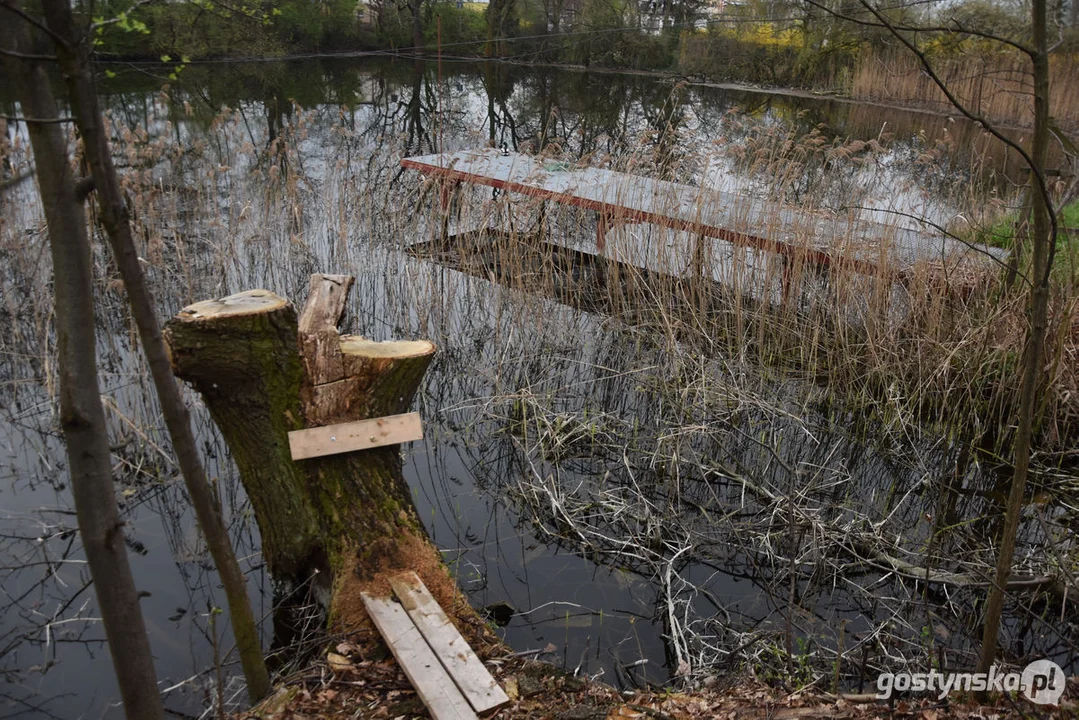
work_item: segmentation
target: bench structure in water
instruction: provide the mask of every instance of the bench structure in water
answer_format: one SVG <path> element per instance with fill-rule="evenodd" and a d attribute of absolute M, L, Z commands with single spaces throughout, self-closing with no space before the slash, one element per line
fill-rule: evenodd
<path fill-rule="evenodd" d="M 939 233 L 862 220 L 855 213 L 810 212 L 765 199 L 592 167 L 579 167 L 526 155 L 489 148 L 404 158 L 400 165 L 443 180 L 443 207 L 447 207 L 450 190 L 462 183 L 481 185 L 595 211 L 597 216 L 596 250 L 602 254 L 606 248 L 607 233 L 615 224 L 644 223 L 687 233 L 699 239 L 693 256 L 703 257 L 704 240 L 711 238 L 781 257 L 784 263 L 784 287 L 788 286 L 791 263 L 802 263 L 823 268 L 836 267 L 864 275 L 889 277 L 901 282 L 920 263 L 938 263 L 954 278 L 961 267 L 979 274 L 1004 256 L 1003 250 L 962 242 Z"/>

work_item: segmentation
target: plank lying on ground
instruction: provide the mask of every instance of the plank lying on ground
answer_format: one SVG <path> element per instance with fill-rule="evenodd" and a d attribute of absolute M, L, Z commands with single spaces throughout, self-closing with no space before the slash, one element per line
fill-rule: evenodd
<path fill-rule="evenodd" d="M 435 720 L 479 720 L 474 712 L 401 605 L 389 598 L 375 598 L 363 592 L 362 598 L 369 614 L 404 672 Z"/>
<path fill-rule="evenodd" d="M 409 571 L 391 578 L 390 583 L 401 604 L 464 696 L 478 713 L 483 713 L 507 703 L 509 699 L 416 574 Z"/>
<path fill-rule="evenodd" d="M 419 413 L 408 413 L 289 432 L 288 436 L 292 460 L 298 460 L 367 449 L 422 439 L 422 426 Z"/>

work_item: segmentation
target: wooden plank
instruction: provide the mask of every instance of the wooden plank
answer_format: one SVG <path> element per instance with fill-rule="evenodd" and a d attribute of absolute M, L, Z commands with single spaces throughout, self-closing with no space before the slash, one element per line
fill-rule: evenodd
<path fill-rule="evenodd" d="M 390 583 L 401 604 L 467 700 L 478 713 L 484 713 L 508 702 L 509 698 L 488 671 L 416 574 L 410 571 L 391 578 Z"/>
<path fill-rule="evenodd" d="M 374 623 L 434 720 L 478 720 L 477 716 L 400 604 L 388 598 L 378 598 L 362 593 L 364 604 Z"/>
<path fill-rule="evenodd" d="M 288 436 L 292 460 L 298 460 L 367 449 L 423 439 L 422 424 L 418 413 L 413 412 L 403 414 L 337 424 L 289 432 Z"/>

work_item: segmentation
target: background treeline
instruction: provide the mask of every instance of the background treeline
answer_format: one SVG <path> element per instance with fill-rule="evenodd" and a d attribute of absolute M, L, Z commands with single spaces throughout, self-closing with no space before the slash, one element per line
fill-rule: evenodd
<path fill-rule="evenodd" d="M 735 0 L 724 5 L 718 0 L 492 0 L 488 3 L 424 0 L 278 0 L 236 5 L 213 0 L 135 3 L 115 0 L 94 10 L 100 19 L 113 18 L 98 32 L 98 50 L 103 58 L 145 59 L 178 62 L 197 59 L 286 56 L 291 54 L 379 51 L 418 56 L 487 57 L 524 62 L 562 63 L 594 67 L 678 72 L 705 80 L 807 89 L 887 102 L 949 108 L 947 100 L 884 30 L 843 22 L 810 3 Z M 944 34 L 936 34 L 923 48 L 966 103 L 994 119 L 1018 125 L 1029 125 L 1028 64 L 1024 56 L 998 43 Z M 1079 84 L 1070 81 L 1079 69 L 1079 0 L 1061 0 L 1055 13 L 1058 42 L 1051 64 L 1055 78 L 1052 114 L 1073 131 L 1079 123 Z M 1022 37 L 1025 31 L 1020 7 L 984 0 L 968 0 L 948 6 L 949 17 L 962 16 L 978 31 L 1008 37 Z M 931 4 L 896 5 L 893 21 L 932 24 Z"/>

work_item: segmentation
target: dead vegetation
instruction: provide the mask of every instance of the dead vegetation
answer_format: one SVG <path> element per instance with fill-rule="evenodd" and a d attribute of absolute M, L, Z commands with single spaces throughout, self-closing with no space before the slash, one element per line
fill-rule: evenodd
<path fill-rule="evenodd" d="M 1030 717 L 1027 707 L 1004 700 L 993 706 L 982 706 L 961 698 L 901 698 L 890 702 L 877 700 L 873 693 L 836 695 L 811 687 L 783 690 L 751 680 L 715 685 L 690 692 L 619 692 L 608 686 L 569 675 L 546 663 L 511 654 L 488 655 L 484 662 L 510 697 L 510 704 L 486 716 L 491 720 L 692 720 L 700 718 L 731 720 L 794 720 L 802 718 L 852 718 L 900 720 L 980 720 Z M 275 696 L 251 711 L 235 716 L 239 720 L 312 720 L 316 718 L 384 718 L 398 720 L 428 717 L 425 710 L 386 648 L 342 641 L 326 654 L 326 658 L 282 682 Z M 1075 717 L 1075 702 L 1068 702 L 1039 716 L 1045 718 Z"/>
<path fill-rule="evenodd" d="M 591 214 L 470 190 L 455 199 L 445 242 L 437 185 L 401 173 L 400 156 L 431 150 L 436 118 L 446 117 L 446 138 L 461 147 L 487 141 L 455 117 L 468 117 L 469 96 L 446 97 L 441 115 L 431 105 L 435 90 L 414 99 L 424 109 L 418 129 L 404 96 L 357 108 L 297 108 L 268 124 L 239 108 L 201 122 L 180 96 L 158 95 L 141 121 L 112 116 L 135 226 L 162 315 L 202 298 L 265 286 L 291 298 L 302 296 L 311 271 L 356 272 L 353 329 L 370 337 L 430 337 L 441 349 L 420 403 L 434 438 L 457 438 L 465 447 L 470 486 L 512 508 L 519 533 L 624 572 L 632 584 L 646 588 L 669 656 L 653 660 L 694 693 L 634 695 L 631 699 L 587 679 L 600 668 L 580 666 L 579 678 L 533 670 L 477 627 L 469 631 L 506 686 L 519 688 L 510 717 L 968 717 L 1024 712 L 1025 705 L 991 710 L 911 701 L 891 709 L 834 699 L 822 690 L 855 689 L 883 668 L 966 667 L 977 634 L 979 604 L 991 568 L 1001 495 L 996 474 L 1009 442 L 1021 302 L 1000 292 L 993 271 L 955 278 L 954 268 L 918 266 L 907 284 L 848 272 L 823 273 L 809 262 L 792 266 L 795 302 L 778 302 L 784 269 L 763 253 L 716 244 L 705 272 L 687 273 L 693 238 L 631 225 L 611 235 L 611 259 L 596 260 Z M 870 194 L 852 194 L 914 151 L 883 138 L 857 142 L 804 133 L 771 117 L 722 124 L 726 142 L 711 147 L 689 141 L 707 133 L 705 112 L 677 129 L 629 127 L 605 154 L 601 132 L 581 121 L 550 152 L 567 162 L 586 162 L 706 183 L 731 174 L 745 182 L 743 190 L 795 206 L 809 216 L 855 215 L 857 205 L 873 205 Z M 1008 630 L 1016 656 L 1074 654 L 1076 438 L 1078 419 L 1073 290 L 1067 278 L 1056 289 L 1049 398 L 1045 407 L 1036 501 L 1025 519 Z M 12 262 L 4 264 L 3 312 L 20 319 L 2 339 L 6 387 L 32 388 L 44 435 L 52 393 L 47 266 L 40 255 L 42 225 L 31 194 L 4 193 L 0 249 Z M 390 660 L 366 635 L 358 607 L 340 605 L 335 616 L 351 634 L 331 644 L 344 660 L 322 661 L 282 678 L 291 702 L 274 717 L 409 717 L 419 711 Z M 113 398 L 118 473 L 138 487 L 167 476 L 167 458 L 154 409 L 135 398 L 147 379 L 132 369 L 115 273 L 104 253 L 95 254 Z M 968 201 L 969 184 L 941 182 L 932 189 Z M 897 228 L 910 223 L 886 204 L 875 209 Z M 22 390 L 7 403 L 13 418 L 24 423 Z M 465 598 L 446 582 L 435 597 L 459 604 Z M 715 686 L 717 677 L 750 678 L 732 689 Z M 227 503 L 241 527 L 242 499 Z M 51 621 L 27 617 L 41 636 Z M 75 625 L 88 611 L 54 618 Z M 925 157 L 912 174 L 930 174 Z"/>
<path fill-rule="evenodd" d="M 1004 125 L 1027 128 L 1033 124 L 1032 95 L 1029 59 L 1017 52 L 972 48 L 966 52 L 949 57 L 945 54 L 934 63 L 938 74 L 959 100 L 975 114 Z M 922 73 L 917 59 L 906 53 L 867 51 L 860 55 L 854 70 L 849 92 L 852 97 L 953 112 L 953 107 L 938 87 Z M 1050 114 L 1060 120 L 1062 130 L 1073 133 L 1079 130 L 1075 122 L 1075 109 L 1079 104 L 1079 96 L 1071 79 L 1077 70 L 1075 54 L 1055 53 L 1050 58 L 1050 79 L 1053 91 L 1050 101 Z"/>

